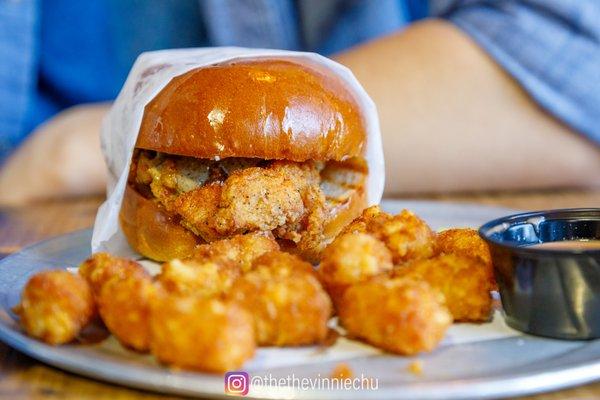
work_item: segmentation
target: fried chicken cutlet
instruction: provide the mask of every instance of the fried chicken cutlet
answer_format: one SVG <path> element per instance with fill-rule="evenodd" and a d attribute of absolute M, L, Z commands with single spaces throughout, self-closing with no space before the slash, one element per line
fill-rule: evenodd
<path fill-rule="evenodd" d="M 367 168 L 358 163 L 337 163 L 329 165 L 316 162 L 300 162 L 233 158 L 217 161 L 178 156 L 172 156 L 140 150 L 134 158 L 130 179 L 140 194 L 152 199 L 172 215 L 176 215 L 180 224 L 205 241 L 209 242 L 241 234 L 255 232 L 271 232 L 281 243 L 289 243 L 308 260 L 316 261 L 326 244 L 324 233 L 324 225 L 361 185 Z"/>

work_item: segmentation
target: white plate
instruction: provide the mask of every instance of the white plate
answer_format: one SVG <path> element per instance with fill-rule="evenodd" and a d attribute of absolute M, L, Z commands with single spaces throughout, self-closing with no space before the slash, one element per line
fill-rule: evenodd
<path fill-rule="evenodd" d="M 559 341 L 517 334 L 504 326 L 501 315 L 497 314 L 493 323 L 480 325 L 458 324 L 452 327 L 443 345 L 432 353 L 411 358 L 383 354 L 369 346 L 343 339 L 331 348 L 324 350 L 310 347 L 298 349 L 260 349 L 255 359 L 245 367 L 252 378 L 248 397 L 262 398 L 385 399 L 412 399 L 493 398 L 520 395 L 562 388 L 588 382 L 600 378 L 600 341 Z M 0 261 L 0 339 L 16 349 L 48 364 L 83 375 L 128 386 L 166 393 L 216 397 L 225 397 L 223 376 L 170 370 L 157 364 L 150 356 L 137 354 L 123 349 L 112 339 L 93 345 L 69 345 L 53 347 L 27 337 L 21 333 L 11 308 L 18 303 L 20 291 L 30 275 L 42 269 L 75 267 L 89 255 L 90 229 L 62 236 L 34 245 Z M 413 210 L 436 229 L 451 227 L 477 227 L 488 220 L 510 213 L 511 210 L 473 205 L 414 201 L 410 202 L 387 201 L 382 204 L 385 210 L 396 213 L 405 207 Z M 377 378 L 377 390 L 329 390 L 323 387 L 327 382 L 307 380 L 327 376 L 343 358 L 357 377 Z M 259 385 L 257 379 L 264 376 L 268 378 L 289 378 L 293 386 L 278 387 Z M 408 372 L 408 365 L 416 359 L 422 361 L 423 373 L 419 376 Z M 321 384 L 321 388 L 302 390 L 298 385 Z"/>

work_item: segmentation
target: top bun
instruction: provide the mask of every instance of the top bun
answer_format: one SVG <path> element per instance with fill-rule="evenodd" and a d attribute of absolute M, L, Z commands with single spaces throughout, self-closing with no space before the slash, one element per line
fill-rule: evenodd
<path fill-rule="evenodd" d="M 366 134 L 365 121 L 359 105 L 344 81 L 329 70 L 281 59 L 262 59 L 251 61 L 237 61 L 195 69 L 174 78 L 146 105 L 136 147 L 171 154 L 211 159 L 220 159 L 228 157 L 249 157 L 265 159 L 282 159 L 300 162 L 310 160 L 341 160 L 362 155 L 365 146 Z"/>

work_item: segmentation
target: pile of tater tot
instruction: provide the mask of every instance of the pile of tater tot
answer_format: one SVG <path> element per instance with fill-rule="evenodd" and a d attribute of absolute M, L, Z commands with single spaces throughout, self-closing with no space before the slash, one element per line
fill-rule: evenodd
<path fill-rule="evenodd" d="M 492 311 L 491 291 L 495 289 L 492 265 L 488 247 L 473 229 L 450 229 L 437 234 L 420 218 L 405 209 L 399 215 L 389 215 L 376 206 L 365 209 L 361 216 L 348 225 L 322 253 L 320 264 L 316 267 L 294 255 L 283 252 L 271 233 L 245 234 L 199 246 L 193 257 L 183 260 L 176 259 L 163 264 L 160 273 L 153 278 L 139 262 L 98 252 L 80 265 L 78 274 L 62 270 L 43 271 L 31 277 L 23 290 L 20 304 L 14 309 L 26 334 L 53 345 L 68 343 L 80 339 L 88 326 L 103 324 L 122 345 L 137 352 L 150 353 L 163 363 L 173 367 L 211 372 L 222 372 L 239 368 L 254 355 L 257 346 L 297 346 L 329 343 L 332 336 L 329 321 L 335 314 L 345 336 L 364 341 L 389 352 L 410 355 L 434 350 L 453 321 L 485 322 L 490 320 Z"/>

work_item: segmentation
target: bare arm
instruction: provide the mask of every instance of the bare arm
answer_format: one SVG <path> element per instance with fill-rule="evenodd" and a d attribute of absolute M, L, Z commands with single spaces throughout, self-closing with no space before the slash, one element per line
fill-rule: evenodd
<path fill-rule="evenodd" d="M 106 171 L 100 148 L 100 127 L 102 118 L 108 110 L 109 103 L 99 103 L 73 107 L 62 112 L 37 128 L 7 161 L 0 171 L 0 205 L 19 205 L 27 202 L 51 198 L 60 198 L 104 193 L 106 183 Z"/>
<path fill-rule="evenodd" d="M 386 194 L 418 192 L 527 188 L 600 185 L 600 149 L 547 114 L 481 49 L 465 34 L 449 23 L 439 20 L 428 20 L 413 25 L 404 31 L 360 46 L 334 57 L 353 71 L 377 105 L 381 122 L 386 163 Z"/>

